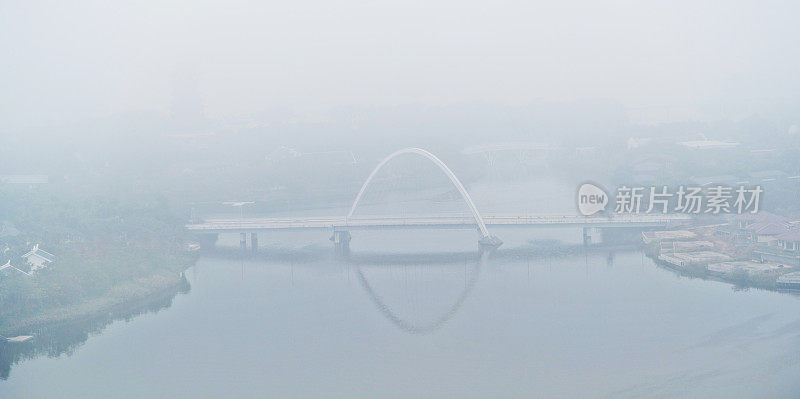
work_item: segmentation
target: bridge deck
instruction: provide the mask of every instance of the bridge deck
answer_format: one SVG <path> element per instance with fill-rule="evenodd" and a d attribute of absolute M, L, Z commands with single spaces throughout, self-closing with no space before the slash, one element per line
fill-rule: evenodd
<path fill-rule="evenodd" d="M 279 230 L 308 230 L 312 229 L 325 230 L 405 229 L 469 229 L 477 227 L 475 221 L 471 216 L 383 216 L 379 217 L 355 217 L 347 219 L 343 217 L 267 218 L 209 219 L 201 223 L 186 225 L 189 231 L 204 232 Z M 553 226 L 614 227 L 654 227 L 665 226 L 671 223 L 683 222 L 691 219 L 690 215 L 661 215 L 631 215 L 608 217 L 590 217 L 570 215 L 483 215 L 485 224 L 491 226 L 519 226 L 539 227 Z"/>

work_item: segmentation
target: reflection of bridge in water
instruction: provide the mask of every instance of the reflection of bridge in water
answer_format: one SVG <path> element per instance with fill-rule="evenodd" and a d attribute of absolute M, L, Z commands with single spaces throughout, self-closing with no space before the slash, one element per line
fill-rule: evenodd
<path fill-rule="evenodd" d="M 379 311 L 398 328 L 404 331 L 415 334 L 425 334 L 433 332 L 440 328 L 450 320 L 456 314 L 473 290 L 478 280 L 481 269 L 487 260 L 487 254 L 485 251 L 479 259 L 474 262 L 470 275 L 471 275 L 464 288 L 453 303 L 448 307 L 446 311 L 431 321 L 422 323 L 414 322 L 401 317 L 387 305 L 381 295 L 376 292 L 365 276 L 359 263 L 354 264 L 356 273 L 362 286 Z"/>
<path fill-rule="evenodd" d="M 617 228 L 643 228 L 664 227 L 675 222 L 683 222 L 689 219 L 689 215 L 630 215 L 614 217 L 594 217 L 570 215 L 481 215 L 462 183 L 442 161 L 428 151 L 416 148 L 398 150 L 380 162 L 367 178 L 356 197 L 347 216 L 337 217 L 307 217 L 211 219 L 199 223 L 187 225 L 189 231 L 214 237 L 211 241 L 220 233 L 239 233 L 241 246 L 247 247 L 247 234 L 250 234 L 251 247 L 255 251 L 258 246 L 257 233 L 269 231 L 312 230 L 328 230 L 338 253 L 349 253 L 350 232 L 357 230 L 398 229 L 476 229 L 479 235 L 479 247 L 483 250 L 493 250 L 501 245 L 502 241 L 488 231 L 488 226 L 519 227 L 548 227 L 567 226 L 582 227 L 584 243 L 591 242 L 592 238 L 600 229 Z M 445 174 L 469 209 L 470 216 L 402 216 L 358 217 L 354 215 L 366 191 L 379 171 L 388 163 L 397 157 L 406 154 L 420 156 L 436 165 Z"/>

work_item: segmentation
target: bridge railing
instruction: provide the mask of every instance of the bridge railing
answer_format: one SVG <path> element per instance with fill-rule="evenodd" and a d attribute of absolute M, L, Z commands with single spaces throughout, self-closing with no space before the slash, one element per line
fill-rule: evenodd
<path fill-rule="evenodd" d="M 338 217 L 278 218 L 220 219 L 209 219 L 202 223 L 187 225 L 187 229 L 192 230 L 281 229 L 291 228 L 295 229 L 312 228 L 402 226 L 474 225 L 474 219 L 470 216 L 441 216 L 407 215 L 399 216 L 390 215 L 377 217 L 354 217 L 350 218 Z M 691 220 L 690 215 L 647 215 L 603 217 L 572 215 L 485 215 L 484 219 L 488 225 L 594 225 L 602 224 L 606 225 L 627 224 L 635 225 L 642 224 L 665 224 Z"/>

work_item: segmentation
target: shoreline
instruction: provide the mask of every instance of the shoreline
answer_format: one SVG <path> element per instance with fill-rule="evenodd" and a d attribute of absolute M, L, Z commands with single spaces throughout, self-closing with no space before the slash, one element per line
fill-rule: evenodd
<path fill-rule="evenodd" d="M 777 244 L 772 244 L 767 240 L 742 237 L 741 228 L 728 223 L 720 224 L 682 226 L 674 229 L 658 230 L 642 233 L 640 244 L 646 256 L 659 266 L 677 273 L 682 276 L 717 281 L 733 285 L 737 289 L 745 289 L 752 288 L 783 293 L 797 293 L 798 286 L 792 281 L 800 270 L 800 266 L 791 259 L 781 259 L 790 255 L 778 253 L 772 257 L 764 257 L 764 252 L 771 253 L 777 250 Z M 738 229 L 736 235 L 731 236 L 731 229 Z"/>
<path fill-rule="evenodd" d="M 782 288 L 778 286 L 776 281 L 778 276 L 769 274 L 764 276 L 752 275 L 744 271 L 734 274 L 709 271 L 706 264 L 692 264 L 685 267 L 680 267 L 668 262 L 659 259 L 648 252 L 646 246 L 642 250 L 648 258 L 657 266 L 674 272 L 682 276 L 720 282 L 731 285 L 735 288 L 744 289 L 756 289 L 781 293 L 798 293 L 800 291 L 787 288 Z"/>
<path fill-rule="evenodd" d="M 63 323 L 75 322 L 94 317 L 102 313 L 115 311 L 158 296 L 167 292 L 181 293 L 174 290 L 185 283 L 184 272 L 197 262 L 195 257 L 178 272 L 167 269 L 161 269 L 154 274 L 117 285 L 101 296 L 89 299 L 64 308 L 46 310 L 14 322 L 0 325 L 0 330 L 6 335 L 28 334 L 35 330 Z M 605 245 L 599 244 L 582 248 L 582 251 L 604 249 L 639 249 L 658 266 L 687 277 L 721 282 L 740 288 L 752 288 L 783 293 L 795 293 L 798 291 L 778 288 L 773 281 L 770 285 L 764 281 L 756 281 L 750 276 L 734 276 L 710 272 L 705 265 L 688 265 L 682 268 L 661 260 L 649 250 L 648 246 L 634 243 L 610 243 Z M 532 255 L 567 256 L 581 251 L 581 246 L 561 245 L 542 247 L 533 242 L 525 246 L 506 251 L 506 254 L 512 256 L 528 256 Z"/>
<path fill-rule="evenodd" d="M 45 310 L 16 321 L 0 325 L 4 335 L 14 335 L 27 334 L 35 330 L 62 323 L 78 321 L 91 318 L 103 312 L 109 312 L 146 300 L 175 289 L 185 283 L 184 272 L 196 262 L 195 258 L 178 272 L 162 269 L 147 277 L 143 277 L 114 286 L 102 296 L 87 299 L 76 304 L 61 308 Z"/>

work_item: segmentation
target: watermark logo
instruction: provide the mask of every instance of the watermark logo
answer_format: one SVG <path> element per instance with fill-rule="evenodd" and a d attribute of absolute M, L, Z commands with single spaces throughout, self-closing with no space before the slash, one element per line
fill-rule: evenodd
<path fill-rule="evenodd" d="M 609 201 L 609 197 L 604 190 L 596 185 L 589 183 L 584 183 L 579 187 L 577 201 L 578 199 L 578 209 L 581 214 L 585 216 L 589 216 L 604 210 Z"/>
<path fill-rule="evenodd" d="M 670 190 L 667 186 L 653 187 L 632 187 L 622 186 L 617 189 L 613 199 L 615 204 L 613 213 L 620 214 L 659 213 L 713 214 L 730 213 L 757 213 L 760 206 L 761 195 L 764 191 L 761 186 L 749 187 L 741 186 L 737 187 L 719 186 L 680 186 L 675 190 Z M 585 216 L 590 216 L 604 209 L 610 200 L 608 194 L 598 186 L 590 183 L 585 183 L 578 188 L 578 208 L 580 213 Z"/>

